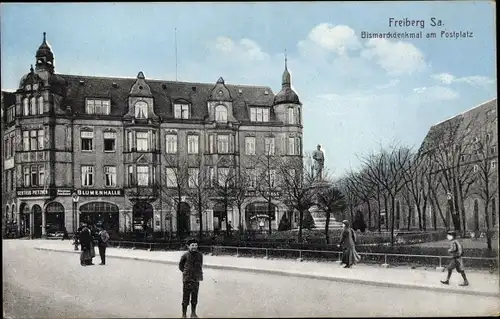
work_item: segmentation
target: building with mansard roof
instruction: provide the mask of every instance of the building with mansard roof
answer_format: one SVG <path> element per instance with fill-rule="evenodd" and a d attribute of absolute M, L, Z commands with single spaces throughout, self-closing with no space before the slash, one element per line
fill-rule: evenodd
<path fill-rule="evenodd" d="M 2 206 L 5 216 L 17 223 L 20 234 L 41 237 L 66 228 L 70 233 L 83 221 L 105 225 L 115 233 L 145 229 L 178 233 L 198 232 L 201 225 L 194 204 L 188 193 L 176 196 L 177 169 L 189 174 L 206 170 L 210 184 L 228 172 L 246 172 L 251 181 L 248 198 L 243 207 L 241 219 L 235 207 L 229 207 L 228 214 L 212 197 L 203 216 L 202 229 L 208 231 L 224 229 L 226 220 L 232 221 L 232 227 L 237 228 L 241 222 L 246 229 L 256 229 L 269 223 L 276 229 L 282 216 L 293 217 L 277 194 L 271 206 L 253 189 L 262 168 L 255 159 L 262 154 L 302 159 L 302 104 L 291 86 L 291 76 L 285 64 L 281 91 L 275 95 L 270 87 L 229 84 L 221 77 L 214 83 L 195 83 L 149 79 L 141 72 L 134 78 L 100 77 L 60 74 L 56 72 L 53 51 L 43 34 L 43 42 L 35 54 L 35 63 L 21 79 L 18 91 L 3 100 L 3 182 L 6 186 Z M 194 187 L 186 180 L 182 188 Z M 269 176 L 274 180 L 275 172 L 270 169 Z"/>

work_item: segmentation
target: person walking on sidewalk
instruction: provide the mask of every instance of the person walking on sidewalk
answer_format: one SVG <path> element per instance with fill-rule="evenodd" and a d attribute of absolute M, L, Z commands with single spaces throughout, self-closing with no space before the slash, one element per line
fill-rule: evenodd
<path fill-rule="evenodd" d="M 203 281 L 203 272 L 202 268 L 203 264 L 203 255 L 198 250 L 198 241 L 195 239 L 188 239 L 186 243 L 189 250 L 181 258 L 179 264 L 179 268 L 182 273 L 183 285 L 182 310 L 182 318 L 186 318 L 187 308 L 191 301 L 191 318 L 197 318 L 196 309 L 198 301 L 198 296 L 200 281 Z"/>
<path fill-rule="evenodd" d="M 360 258 L 359 254 L 355 251 L 356 236 L 353 229 L 350 226 L 350 222 L 344 219 L 343 224 L 343 229 L 340 242 L 337 247 L 341 247 L 343 251 L 342 254 L 342 260 L 341 264 L 345 264 L 344 268 L 349 268 L 353 265 L 359 262 Z"/>
<path fill-rule="evenodd" d="M 104 225 L 103 225 L 101 230 L 98 235 L 98 245 L 99 253 L 101 260 L 101 261 L 100 265 L 104 265 L 106 264 L 106 260 L 105 256 L 106 250 L 107 245 L 110 238 L 109 234 L 106 230 Z"/>
<path fill-rule="evenodd" d="M 462 275 L 464 282 L 458 285 L 463 286 L 468 286 L 469 284 L 464 269 L 463 260 L 462 255 L 463 257 L 463 249 L 460 243 L 456 239 L 456 231 L 449 231 L 447 237 L 448 240 L 451 241 L 451 246 L 448 252 L 452 255 L 452 259 L 446 268 L 448 270 L 447 279 L 443 281 L 441 279 L 441 283 L 448 285 L 449 281 L 454 268 Z"/>

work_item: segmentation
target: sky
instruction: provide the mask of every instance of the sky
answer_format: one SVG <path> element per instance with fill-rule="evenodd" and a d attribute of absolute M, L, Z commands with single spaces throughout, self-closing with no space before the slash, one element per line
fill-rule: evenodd
<path fill-rule="evenodd" d="M 21 78 L 35 61 L 34 55 L 42 40 L 42 32 L 47 32 L 47 39 L 54 53 L 56 73 L 80 75 L 135 77 L 142 70 L 147 78 L 214 83 L 222 76 L 227 83 L 269 86 L 276 95 L 280 90 L 286 50 L 293 86 L 303 104 L 304 152 L 312 152 L 320 143 L 325 151 L 325 168 L 337 177 L 360 167 L 363 157 L 395 143 L 417 149 L 431 126 L 496 97 L 496 36 L 494 3 L 487 1 L 411 2 L 293 2 L 223 3 L 131 3 L 1 4 L 1 90 L 16 90 Z M 362 33 L 421 32 L 423 39 L 364 39 Z M 417 23 L 413 26 L 389 26 L 391 20 L 424 20 L 424 29 Z M 458 31 L 473 36 L 466 38 L 441 38 L 442 32 Z M 437 38 L 427 38 L 426 33 L 436 32 Z M 437 25 L 432 27 L 432 17 Z"/>

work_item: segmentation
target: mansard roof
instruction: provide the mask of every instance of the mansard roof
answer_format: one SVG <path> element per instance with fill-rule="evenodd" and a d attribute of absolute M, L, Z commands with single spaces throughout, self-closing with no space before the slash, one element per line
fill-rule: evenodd
<path fill-rule="evenodd" d="M 108 77 L 99 77 L 59 74 L 66 82 L 67 87 L 66 95 L 61 107 L 71 106 L 74 114 L 82 114 L 85 110 L 85 98 L 106 98 L 111 100 L 111 115 L 120 116 L 124 115 L 128 109 L 128 100 L 130 92 L 138 78 Z M 216 83 L 177 82 L 173 81 L 151 80 L 145 78 L 145 82 L 149 85 L 154 101 L 154 112 L 162 118 L 173 118 L 173 104 L 177 101 L 188 101 L 191 105 L 191 119 L 203 119 L 208 115 L 207 104 L 213 89 L 216 87 Z M 252 105 L 273 107 L 274 94 L 270 87 L 226 84 L 232 98 L 234 116 L 239 120 L 249 120 L 247 108 Z"/>

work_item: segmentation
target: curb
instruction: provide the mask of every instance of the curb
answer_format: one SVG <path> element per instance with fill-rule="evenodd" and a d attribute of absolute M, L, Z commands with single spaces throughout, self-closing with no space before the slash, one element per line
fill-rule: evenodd
<path fill-rule="evenodd" d="M 298 272 L 290 271 L 273 270 L 260 268 L 253 268 L 234 266 L 211 264 L 205 264 L 204 268 L 212 269 L 229 270 L 237 271 L 286 276 L 292 276 L 311 279 L 326 280 L 338 282 L 342 282 L 369 285 L 381 287 L 421 290 L 443 292 L 478 296 L 493 297 L 499 297 L 499 293 L 479 291 L 470 291 L 463 289 L 453 287 L 435 287 L 415 284 L 395 283 L 341 277 L 337 277 L 315 274 L 307 274 Z M 115 256 L 110 255 L 105 256 L 110 258 L 144 261 L 163 264 L 177 265 L 179 262 L 165 260 L 150 259 L 142 257 Z M 34 247 L 37 250 L 79 254 L 81 251 L 74 251 L 60 250 L 52 248 Z"/>

